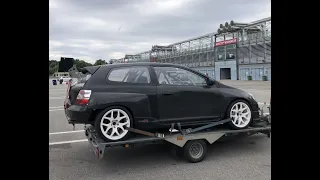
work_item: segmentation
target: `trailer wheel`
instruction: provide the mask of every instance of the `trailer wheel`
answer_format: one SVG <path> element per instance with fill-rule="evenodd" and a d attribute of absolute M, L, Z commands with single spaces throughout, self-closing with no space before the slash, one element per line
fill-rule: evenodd
<path fill-rule="evenodd" d="M 183 150 L 184 158 L 188 161 L 192 163 L 196 163 L 201 161 L 204 159 L 207 152 L 207 143 L 203 140 L 192 140 L 190 141 L 189 141 L 184 145 Z"/>

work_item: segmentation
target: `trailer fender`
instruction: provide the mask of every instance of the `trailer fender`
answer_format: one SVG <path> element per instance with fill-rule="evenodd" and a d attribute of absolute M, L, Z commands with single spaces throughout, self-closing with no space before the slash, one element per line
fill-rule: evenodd
<path fill-rule="evenodd" d="M 186 143 L 187 142 L 191 140 L 195 140 L 204 139 L 210 144 L 214 143 L 216 141 L 220 138 L 226 134 L 221 132 L 215 132 L 217 133 L 204 134 L 206 133 L 196 134 L 189 134 L 184 136 L 182 135 L 173 136 L 165 138 L 165 140 L 180 147 L 183 147 Z"/>

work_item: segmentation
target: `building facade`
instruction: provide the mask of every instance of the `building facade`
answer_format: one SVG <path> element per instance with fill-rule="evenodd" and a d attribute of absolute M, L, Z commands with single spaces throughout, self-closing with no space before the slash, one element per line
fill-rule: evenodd
<path fill-rule="evenodd" d="M 123 58 L 119 59 L 113 59 L 113 63 L 136 62 L 147 62 L 149 61 L 163 63 L 171 63 L 178 64 L 192 68 L 209 76 L 217 80 L 222 80 L 226 79 L 235 80 L 271 80 L 271 17 L 248 23 L 238 23 L 231 21 L 230 23 L 226 22 L 225 26 L 221 24 L 217 32 L 208 34 L 176 43 L 165 46 L 160 46 L 158 45 L 152 46 L 151 50 L 133 55 L 127 55 Z"/>
<path fill-rule="evenodd" d="M 239 80 L 247 80 L 248 76 L 252 76 L 252 80 L 263 80 L 264 75 L 267 80 L 271 80 L 271 32 L 264 33 L 260 32 L 258 33 L 249 35 L 244 39 L 238 42 L 238 46 L 237 50 L 239 66 L 238 70 L 239 72 Z"/>

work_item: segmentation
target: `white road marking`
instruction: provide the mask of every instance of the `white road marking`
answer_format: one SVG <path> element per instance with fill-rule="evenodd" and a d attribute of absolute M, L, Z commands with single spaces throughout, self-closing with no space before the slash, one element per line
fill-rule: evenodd
<path fill-rule="evenodd" d="M 258 104 L 263 105 L 266 103 L 259 102 L 258 103 Z M 267 105 L 271 105 L 267 103 L 265 104 Z"/>
<path fill-rule="evenodd" d="M 51 92 L 53 93 L 49 93 L 49 95 L 58 94 L 65 94 L 67 92 L 53 92 L 55 93 Z"/>
<path fill-rule="evenodd" d="M 65 109 L 51 109 L 53 110 L 49 110 L 49 112 L 54 111 L 61 111 Z"/>
<path fill-rule="evenodd" d="M 49 143 L 49 146 L 54 145 L 64 144 L 75 143 L 82 142 L 86 142 L 89 140 L 85 139 L 80 139 L 82 140 L 78 140 L 66 141 L 55 142 Z"/>
<path fill-rule="evenodd" d="M 65 99 L 65 96 L 62 96 L 58 97 L 49 97 L 49 101 L 51 99 Z"/>
<path fill-rule="evenodd" d="M 84 130 L 76 130 L 74 131 L 69 131 L 61 132 L 57 132 L 49 133 L 49 135 L 55 135 L 64 134 L 73 133 L 84 132 Z"/>
<path fill-rule="evenodd" d="M 65 106 L 58 106 L 56 107 L 49 107 L 49 109 L 62 108 Z"/>
<path fill-rule="evenodd" d="M 50 94 L 50 91 L 66 91 L 66 89 L 50 89 L 49 92 Z"/>

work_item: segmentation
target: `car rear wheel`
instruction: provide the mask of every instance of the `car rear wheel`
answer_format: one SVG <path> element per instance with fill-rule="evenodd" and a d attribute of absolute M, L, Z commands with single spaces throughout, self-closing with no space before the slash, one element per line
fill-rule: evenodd
<path fill-rule="evenodd" d="M 233 120 L 229 122 L 229 126 L 233 129 L 242 129 L 247 128 L 250 124 L 252 120 L 252 112 L 250 107 L 248 103 L 242 100 L 236 100 L 236 101 L 232 103 L 229 107 L 227 112 L 227 116 Z"/>
<path fill-rule="evenodd" d="M 131 127 L 132 125 L 132 117 L 128 111 L 121 107 L 110 107 L 100 112 L 96 117 L 94 126 L 96 130 L 102 139 L 106 141 L 114 141 L 123 140 L 127 139 L 130 134 L 130 132 L 125 128 Z"/>

